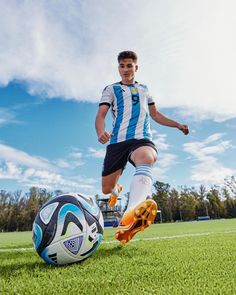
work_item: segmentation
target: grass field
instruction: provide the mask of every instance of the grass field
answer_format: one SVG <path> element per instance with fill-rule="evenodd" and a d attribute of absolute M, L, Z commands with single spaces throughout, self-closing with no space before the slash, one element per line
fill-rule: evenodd
<path fill-rule="evenodd" d="M 104 236 L 104 242 L 93 256 L 84 262 L 62 267 L 47 266 L 33 250 L 19 250 L 15 248 L 32 248 L 31 233 L 27 232 L 21 233 L 0 233 L 0 294 L 108 294 L 212 294 L 236 294 L 236 219 L 153 225 L 144 232 L 137 234 L 133 241 L 123 246 L 117 243 L 113 238 L 115 230 L 106 228 Z M 11 252 L 6 249 L 16 249 Z"/>

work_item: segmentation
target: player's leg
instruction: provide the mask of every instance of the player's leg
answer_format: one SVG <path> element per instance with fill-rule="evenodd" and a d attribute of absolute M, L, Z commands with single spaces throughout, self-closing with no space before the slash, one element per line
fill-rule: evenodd
<path fill-rule="evenodd" d="M 104 194 L 111 194 L 108 203 L 110 207 L 114 207 L 117 201 L 119 195 L 122 189 L 121 185 L 117 183 L 119 178 L 121 175 L 126 165 L 128 159 L 129 151 L 129 146 L 130 145 L 125 142 L 121 142 L 121 143 L 114 144 L 110 144 L 107 148 L 106 154 L 103 165 L 102 178 L 102 190 Z"/>
<path fill-rule="evenodd" d="M 110 207 L 114 207 L 117 201 L 119 195 L 122 190 L 122 186 L 121 185 L 117 183 L 121 174 L 122 174 L 122 169 L 120 169 L 108 175 L 102 177 L 102 190 L 104 194 L 110 194 L 109 200 L 108 203 Z"/>
<path fill-rule="evenodd" d="M 153 182 L 152 175 L 152 169 L 153 165 L 157 159 L 157 152 L 152 147 L 148 146 L 142 146 L 133 151 L 131 155 L 130 159 L 135 165 L 135 172 L 131 182 L 129 200 L 127 210 L 133 209 L 138 203 L 145 201 L 148 196 L 151 196 L 151 191 Z"/>
<path fill-rule="evenodd" d="M 134 150 L 130 158 L 131 162 L 135 164 L 136 170 L 131 183 L 129 200 L 127 209 L 123 216 L 119 227 L 116 234 L 116 238 L 122 243 L 127 243 L 138 231 L 143 230 L 151 224 L 154 220 L 156 215 L 157 209 L 157 204 L 153 200 L 149 199 L 146 200 L 147 197 L 151 195 L 152 179 L 152 167 L 155 162 L 157 158 L 157 154 L 155 149 L 150 146 L 141 146 Z"/>
<path fill-rule="evenodd" d="M 104 194 L 108 194 L 112 193 L 117 183 L 122 172 L 122 169 L 120 169 L 108 175 L 102 177 L 102 191 Z"/>

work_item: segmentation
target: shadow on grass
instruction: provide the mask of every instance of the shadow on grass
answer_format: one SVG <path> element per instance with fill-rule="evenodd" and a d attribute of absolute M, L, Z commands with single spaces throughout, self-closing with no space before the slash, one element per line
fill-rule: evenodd
<path fill-rule="evenodd" d="M 96 260 L 100 260 L 106 258 L 110 259 L 114 258 L 115 261 L 117 258 L 118 257 L 122 259 L 131 259 L 136 256 L 139 255 L 144 255 L 144 257 L 147 253 L 147 251 L 145 248 L 141 248 L 134 244 L 129 243 L 128 246 L 126 243 L 125 245 L 117 244 L 116 246 L 108 247 L 110 248 L 104 247 L 102 247 L 97 250 L 92 259 L 93 261 Z"/>
<path fill-rule="evenodd" d="M 0 262 L 1 260 L 0 269 L 0 275 L 2 279 L 8 279 L 13 276 L 15 277 L 20 276 L 23 274 L 30 277 L 40 273 L 41 272 L 56 271 L 62 269 L 78 266 L 85 269 L 95 262 L 102 259 L 112 257 L 132 257 L 136 251 L 136 247 L 128 247 L 121 245 L 115 245 L 117 246 L 106 248 L 100 248 L 95 252 L 93 256 L 86 259 L 81 262 L 60 266 L 49 265 L 39 258 L 35 251 L 9 252 L 0 253 Z"/>
<path fill-rule="evenodd" d="M 120 256 L 123 250 L 124 250 L 124 246 L 122 245 L 117 245 L 110 248 L 99 248 L 94 256 L 94 259 L 103 257 L 116 256 Z"/>
<path fill-rule="evenodd" d="M 13 263 L 0 265 L 0 277 L 3 279 L 8 279 L 12 277 L 22 276 L 23 273 L 27 275 L 31 276 L 34 271 L 42 270 L 46 270 L 51 266 L 49 266 L 43 262 L 31 261 L 25 262 L 27 261 L 20 261 L 16 259 Z"/>

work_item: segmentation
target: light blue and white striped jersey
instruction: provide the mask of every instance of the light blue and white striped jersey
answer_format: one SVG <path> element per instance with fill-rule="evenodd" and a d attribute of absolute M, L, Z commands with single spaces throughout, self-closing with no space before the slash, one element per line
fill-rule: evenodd
<path fill-rule="evenodd" d="M 111 108 L 113 119 L 113 125 L 112 136 L 110 142 L 112 144 L 124 141 L 131 139 L 142 139 L 144 138 L 152 140 L 152 136 L 150 126 L 150 118 L 148 109 L 148 105 L 151 105 L 155 103 L 152 97 L 149 93 L 147 86 L 140 84 L 136 82 L 130 85 L 124 85 L 120 82 L 107 86 L 103 91 L 101 100 L 99 105 L 106 105 L 111 106 Z"/>

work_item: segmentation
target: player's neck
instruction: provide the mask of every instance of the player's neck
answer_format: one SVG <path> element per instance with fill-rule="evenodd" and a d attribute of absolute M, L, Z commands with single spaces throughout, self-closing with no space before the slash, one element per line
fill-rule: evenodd
<path fill-rule="evenodd" d="M 135 84 L 135 80 L 133 79 L 131 80 L 122 80 L 121 83 L 123 85 L 130 85 Z"/>

